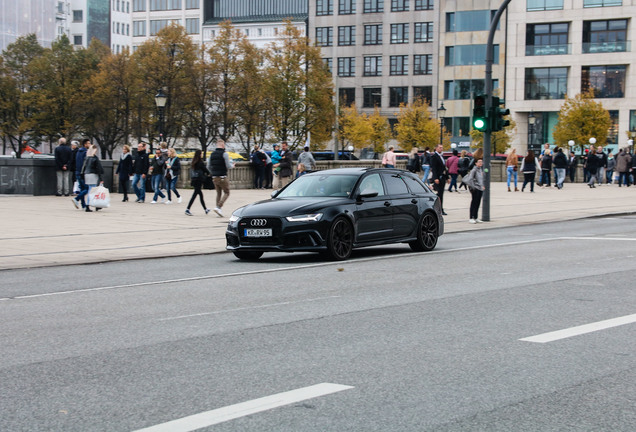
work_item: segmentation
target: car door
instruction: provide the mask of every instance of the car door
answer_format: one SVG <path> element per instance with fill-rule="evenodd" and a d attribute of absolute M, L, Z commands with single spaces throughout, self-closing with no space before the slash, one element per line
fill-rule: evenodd
<path fill-rule="evenodd" d="M 419 215 L 417 197 L 411 193 L 402 177 L 402 174 L 398 172 L 384 172 L 382 176 L 390 202 L 390 207 L 392 211 L 392 223 L 393 229 L 392 238 L 401 238 L 409 236 L 414 230 L 417 224 Z"/>
<path fill-rule="evenodd" d="M 354 212 L 354 216 L 356 223 L 356 243 L 375 242 L 390 239 L 393 231 L 392 222 L 393 217 L 389 199 L 387 195 L 379 173 L 376 172 L 365 175 L 354 193 L 356 197 L 356 204 Z M 358 198 L 361 193 L 373 192 L 377 192 L 377 195 L 372 197 Z"/>

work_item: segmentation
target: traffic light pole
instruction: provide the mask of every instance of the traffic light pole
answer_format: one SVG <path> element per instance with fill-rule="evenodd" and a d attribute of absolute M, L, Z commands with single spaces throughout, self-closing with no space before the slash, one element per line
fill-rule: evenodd
<path fill-rule="evenodd" d="M 492 84 L 492 67 L 494 59 L 494 35 L 501 17 L 511 0 L 504 0 L 504 1 L 492 19 L 487 44 L 486 56 L 485 89 L 486 99 L 485 104 L 486 112 L 491 114 L 492 95 L 493 91 Z M 483 165 L 485 189 L 483 194 L 482 221 L 490 221 L 490 172 L 491 150 L 491 132 L 489 127 L 483 134 L 484 152 L 484 161 Z"/>

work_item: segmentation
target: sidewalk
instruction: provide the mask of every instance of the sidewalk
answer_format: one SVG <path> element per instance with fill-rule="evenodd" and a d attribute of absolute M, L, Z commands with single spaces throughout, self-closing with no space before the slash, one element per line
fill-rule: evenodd
<path fill-rule="evenodd" d="M 75 209 L 69 197 L 0 196 L 0 215 L 5 229 L 0 238 L 0 270 L 57 265 L 100 262 L 140 258 L 176 256 L 225 251 L 225 227 L 233 210 L 251 202 L 269 198 L 272 190 L 233 190 L 223 210 L 225 217 L 221 218 L 212 212 L 206 217 L 198 201 L 192 206 L 193 217 L 184 216 L 184 212 L 192 190 L 183 190 L 183 203 L 170 205 L 128 202 L 122 203 L 120 194 L 111 194 L 111 207 L 98 212 L 88 213 Z M 469 192 L 444 193 L 445 223 L 446 233 L 521 225 L 544 222 L 568 220 L 588 217 L 636 212 L 636 187 L 620 188 L 616 185 L 604 185 L 591 190 L 586 184 L 565 184 L 563 189 L 535 187 L 535 193 L 523 192 L 508 192 L 505 183 L 493 183 L 491 189 L 490 223 L 468 224 Z M 214 208 L 215 191 L 204 191 L 206 204 Z"/>

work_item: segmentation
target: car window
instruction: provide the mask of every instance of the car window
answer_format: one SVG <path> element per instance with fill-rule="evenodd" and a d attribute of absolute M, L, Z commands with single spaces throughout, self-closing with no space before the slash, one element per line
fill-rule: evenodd
<path fill-rule="evenodd" d="M 416 194 L 425 193 L 429 193 L 430 191 L 420 180 L 412 176 L 408 175 L 405 175 L 401 178 L 405 181 L 412 193 Z"/>
<path fill-rule="evenodd" d="M 382 175 L 385 182 L 388 194 L 391 195 L 397 195 L 408 194 L 410 193 L 405 183 L 402 179 L 400 174 L 395 173 L 396 174 L 387 173 Z"/>
<path fill-rule="evenodd" d="M 356 175 L 321 175 L 305 175 L 300 177 L 293 182 L 277 196 L 277 198 L 296 197 L 348 197 L 351 193 L 354 185 L 358 178 Z"/>
<path fill-rule="evenodd" d="M 379 196 L 386 195 L 383 184 L 381 180 L 380 175 L 376 173 L 364 177 L 358 189 L 360 193 L 365 193 L 369 191 L 377 191 Z"/>

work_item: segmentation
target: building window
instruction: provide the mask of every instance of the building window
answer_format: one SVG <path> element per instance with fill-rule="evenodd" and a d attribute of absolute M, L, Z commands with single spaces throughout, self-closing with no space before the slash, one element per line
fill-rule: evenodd
<path fill-rule="evenodd" d="M 382 76 L 382 56 L 369 56 L 364 58 L 364 67 L 363 76 Z"/>
<path fill-rule="evenodd" d="M 626 66 L 622 65 L 615 65 L 611 66 L 582 66 L 582 76 L 581 91 L 586 92 L 591 89 L 594 93 L 594 98 L 623 98 L 625 91 Z"/>
<path fill-rule="evenodd" d="M 150 11 L 153 11 L 168 10 L 168 0 L 150 0 Z"/>
<path fill-rule="evenodd" d="M 452 80 L 444 82 L 444 99 L 449 100 L 467 100 L 472 99 L 474 95 L 483 94 L 484 92 L 485 81 L 482 79 L 476 79 L 472 80 Z M 493 89 L 498 89 L 498 80 L 493 80 Z"/>
<path fill-rule="evenodd" d="M 151 20 L 150 23 L 150 35 L 152 36 L 156 35 L 159 31 L 168 26 L 170 20 L 164 19 L 161 20 Z"/>
<path fill-rule="evenodd" d="M 342 106 L 351 106 L 356 103 L 355 102 L 355 88 L 339 88 L 339 104 Z"/>
<path fill-rule="evenodd" d="M 130 13 L 130 2 L 128 2 L 130 1 L 126 2 L 126 13 Z"/>
<path fill-rule="evenodd" d="M 384 0 L 364 0 L 364 7 L 363 12 L 366 13 L 376 13 L 383 12 L 384 10 Z"/>
<path fill-rule="evenodd" d="M 391 11 L 394 12 L 398 12 L 409 11 L 409 0 L 391 0 Z"/>
<path fill-rule="evenodd" d="M 338 29 L 338 46 L 346 46 L 355 45 L 355 26 L 339 26 Z"/>
<path fill-rule="evenodd" d="M 491 20 L 494 15 L 494 12 L 490 10 L 477 10 L 473 11 L 469 11 L 451 12 L 446 14 L 446 32 L 482 31 L 486 31 L 490 29 Z"/>
<path fill-rule="evenodd" d="M 584 21 L 583 26 L 583 53 L 589 53 L 623 52 L 627 51 L 627 19 L 621 19 L 619 20 Z"/>
<path fill-rule="evenodd" d="M 200 32 L 200 22 L 199 18 L 186 18 L 186 30 L 187 34 L 199 34 Z"/>
<path fill-rule="evenodd" d="M 81 46 L 83 43 L 83 39 L 82 35 L 74 35 L 73 38 L 73 44 L 76 46 Z"/>
<path fill-rule="evenodd" d="M 120 0 L 117 0 L 116 5 L 116 10 L 119 11 L 120 11 Z"/>
<path fill-rule="evenodd" d="M 486 52 L 486 44 L 482 45 L 469 45 L 447 46 L 445 49 L 445 66 L 474 65 L 485 64 Z M 498 64 L 499 60 L 499 46 L 494 44 L 494 64 Z"/>
<path fill-rule="evenodd" d="M 178 10 L 182 8 L 182 4 L 181 0 L 169 0 L 169 9 L 174 10 Z"/>
<path fill-rule="evenodd" d="M 338 77 L 351 77 L 355 76 L 355 57 L 338 57 Z"/>
<path fill-rule="evenodd" d="M 146 0 L 133 0 L 133 12 L 147 11 L 146 10 Z"/>
<path fill-rule="evenodd" d="M 368 108 L 381 107 L 381 97 L 382 95 L 381 88 L 377 88 L 363 88 L 363 108 Z"/>
<path fill-rule="evenodd" d="M 120 23 L 118 23 L 120 22 L 116 23 L 116 34 L 121 34 L 120 29 Z"/>
<path fill-rule="evenodd" d="M 409 42 L 409 23 L 401 23 L 399 24 L 391 24 L 391 44 L 401 44 Z"/>
<path fill-rule="evenodd" d="M 389 87 L 389 107 L 398 107 L 402 104 L 404 105 L 408 104 L 408 87 Z"/>
<path fill-rule="evenodd" d="M 430 106 L 432 99 L 432 86 L 414 86 L 413 89 L 413 99 L 414 101 L 420 99 L 426 101 Z"/>
<path fill-rule="evenodd" d="M 408 55 L 398 55 L 396 56 L 390 56 L 390 75 L 408 75 Z"/>
<path fill-rule="evenodd" d="M 323 63 L 329 72 L 329 73 L 333 73 L 333 59 L 331 58 L 322 58 Z"/>
<path fill-rule="evenodd" d="M 130 25 L 128 24 L 126 24 L 126 35 L 129 36 L 130 36 Z"/>
<path fill-rule="evenodd" d="M 320 16 L 331 15 L 333 14 L 333 0 L 316 0 L 316 15 Z"/>
<path fill-rule="evenodd" d="M 556 67 L 554 68 L 527 68 L 525 72 L 525 100 L 556 99 L 564 99 L 567 91 L 567 77 L 568 67 Z"/>
<path fill-rule="evenodd" d="M 382 45 L 382 24 L 374 24 L 372 25 L 365 25 L 364 28 L 365 32 L 364 45 Z"/>
<path fill-rule="evenodd" d="M 563 10 L 563 0 L 527 0 L 527 11 L 534 11 L 555 10 Z"/>
<path fill-rule="evenodd" d="M 413 75 L 428 75 L 432 74 L 433 67 L 432 54 L 427 54 L 425 55 L 414 55 L 414 66 Z"/>
<path fill-rule="evenodd" d="M 133 37 L 147 36 L 146 35 L 146 21 L 133 21 Z"/>
<path fill-rule="evenodd" d="M 607 140 L 607 144 L 619 145 L 618 137 L 619 127 L 619 110 L 608 110 L 609 116 L 610 114 L 611 125 L 608 132 Z"/>
<path fill-rule="evenodd" d="M 415 9 L 416 11 L 421 10 L 433 10 L 434 8 L 434 0 L 415 0 Z"/>
<path fill-rule="evenodd" d="M 199 9 L 200 7 L 199 0 L 186 0 L 186 9 Z"/>
<path fill-rule="evenodd" d="M 602 7 L 617 6 L 621 6 L 622 4 L 622 0 L 584 0 L 583 5 L 585 7 Z"/>
<path fill-rule="evenodd" d="M 470 130 L 470 117 L 448 117 L 444 119 L 444 124 L 447 129 L 451 131 L 453 137 L 468 137 Z"/>
<path fill-rule="evenodd" d="M 324 47 L 332 46 L 333 42 L 333 27 L 316 27 L 316 45 Z"/>
<path fill-rule="evenodd" d="M 568 36 L 569 23 L 550 23 L 548 24 L 528 24 L 526 30 L 526 56 L 569 54 Z"/>
<path fill-rule="evenodd" d="M 339 0 L 339 14 L 342 15 L 351 14 L 355 14 L 356 12 L 356 4 L 357 0 Z"/>
<path fill-rule="evenodd" d="M 82 23 L 83 21 L 83 10 L 73 10 L 73 22 L 76 23 Z"/>
<path fill-rule="evenodd" d="M 414 24 L 414 42 L 417 43 L 433 42 L 433 22 L 418 22 Z"/>

